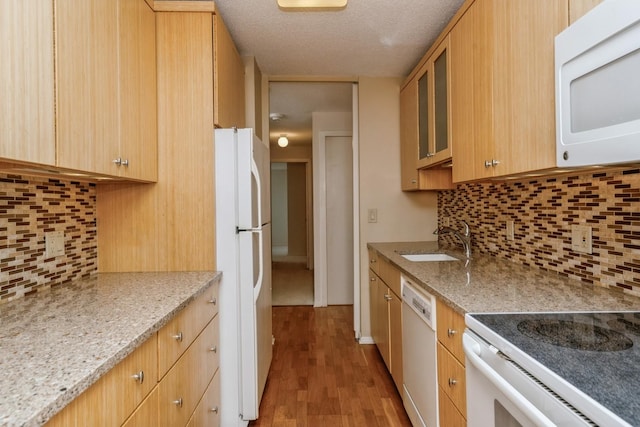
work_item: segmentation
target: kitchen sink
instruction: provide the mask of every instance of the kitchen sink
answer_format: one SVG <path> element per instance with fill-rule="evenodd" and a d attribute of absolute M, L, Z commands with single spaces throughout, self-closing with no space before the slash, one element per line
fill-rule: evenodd
<path fill-rule="evenodd" d="M 459 259 L 444 253 L 425 253 L 421 254 L 402 254 L 401 256 L 406 259 L 413 262 L 425 262 L 448 261 L 459 261 Z"/>

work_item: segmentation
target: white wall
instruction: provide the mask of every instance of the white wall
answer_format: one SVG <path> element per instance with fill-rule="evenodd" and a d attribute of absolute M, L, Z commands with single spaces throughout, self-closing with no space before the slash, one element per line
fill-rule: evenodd
<path fill-rule="evenodd" d="M 432 234 L 437 225 L 437 192 L 402 192 L 400 188 L 399 101 L 400 78 L 376 78 L 360 77 L 359 82 L 360 214 L 360 237 L 361 337 L 370 337 L 368 264 L 367 242 L 417 241 L 436 240 L 436 236 Z M 368 223 L 367 209 L 376 208 L 378 214 L 377 223 Z"/>
<path fill-rule="evenodd" d="M 272 234 L 272 247 L 284 247 L 288 246 L 288 215 L 287 168 L 287 163 L 271 163 L 271 202 Z"/>

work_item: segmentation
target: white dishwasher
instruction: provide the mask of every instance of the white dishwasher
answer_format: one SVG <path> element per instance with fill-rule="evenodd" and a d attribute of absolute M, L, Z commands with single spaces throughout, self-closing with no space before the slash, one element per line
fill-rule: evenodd
<path fill-rule="evenodd" d="M 411 282 L 411 280 L 402 275 L 401 280 L 403 305 L 402 306 L 403 373 L 404 380 L 403 389 L 403 402 L 413 426 L 438 427 L 437 372 L 436 356 L 437 352 L 435 298 Z"/>

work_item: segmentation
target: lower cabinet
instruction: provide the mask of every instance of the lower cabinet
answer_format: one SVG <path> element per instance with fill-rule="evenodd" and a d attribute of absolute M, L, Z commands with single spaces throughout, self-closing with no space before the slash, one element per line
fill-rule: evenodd
<path fill-rule="evenodd" d="M 369 272 L 370 280 L 370 310 L 372 337 L 393 379 L 397 388 L 401 393 L 403 381 L 402 352 L 402 302 L 399 289 L 400 277 L 400 272 L 383 259 L 378 259 L 377 263 L 380 270 L 380 277 L 371 268 Z"/>
<path fill-rule="evenodd" d="M 219 426 L 220 385 L 219 380 L 219 332 L 216 284 L 178 313 L 176 317 L 119 363 L 47 423 L 47 427 L 116 426 L 136 427 L 177 426 Z M 178 353 L 174 352 L 177 344 L 160 338 L 166 335 L 172 331 L 172 340 L 185 347 Z M 163 373 L 162 359 L 168 365 Z"/>
<path fill-rule="evenodd" d="M 462 345 L 462 337 L 465 326 L 464 317 L 445 304 L 441 300 L 437 300 L 436 306 L 438 349 L 437 359 L 438 369 L 439 399 L 440 424 L 444 426 L 466 426 L 466 379 L 464 351 Z"/>

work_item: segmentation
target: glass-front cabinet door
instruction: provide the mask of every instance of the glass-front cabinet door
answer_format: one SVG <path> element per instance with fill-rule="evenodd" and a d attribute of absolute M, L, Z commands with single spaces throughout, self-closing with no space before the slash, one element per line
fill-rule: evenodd
<path fill-rule="evenodd" d="M 418 87 L 419 105 L 419 151 L 418 168 L 444 163 L 450 160 L 452 156 L 450 122 L 450 70 L 449 47 L 449 35 L 440 44 L 430 57 L 421 71 Z"/>

